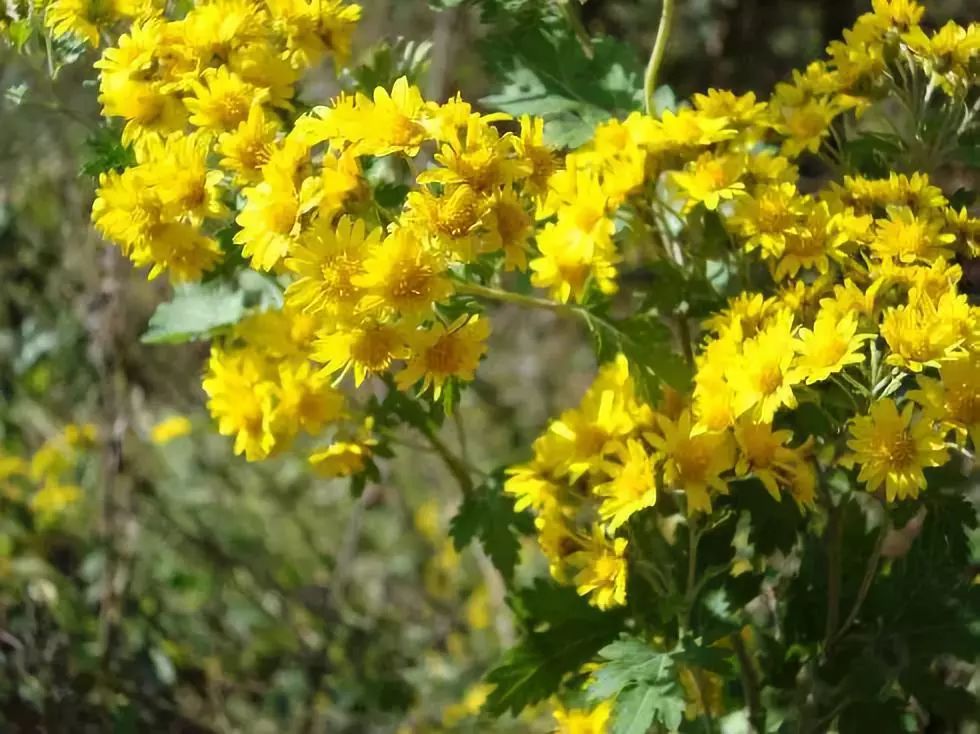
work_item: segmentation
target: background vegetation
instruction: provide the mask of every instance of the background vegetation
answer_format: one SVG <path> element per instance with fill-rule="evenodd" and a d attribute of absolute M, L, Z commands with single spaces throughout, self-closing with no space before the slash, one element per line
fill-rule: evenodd
<path fill-rule="evenodd" d="M 88 226 L 94 182 L 85 165 L 111 150 L 100 137 L 91 52 L 61 48 L 58 58 L 68 61 L 52 79 L 43 47 L 23 55 L 0 45 L 0 494 L 0 731 L 230 732 L 550 731 L 554 726 L 546 713 L 491 724 L 478 720 L 481 674 L 513 637 L 499 578 L 475 545 L 458 555 L 446 531 L 459 502 L 458 489 L 435 456 L 406 437 L 402 451 L 356 499 L 345 482 L 315 481 L 295 458 L 247 465 L 210 428 L 199 386 L 206 345 L 156 346 L 139 342 L 155 306 L 168 295 L 165 282 L 150 284 Z M 495 318 L 495 342 L 462 409 L 443 428 L 442 438 L 483 470 L 526 458 L 526 448 L 550 416 L 576 402 L 595 370 L 591 353 L 573 326 L 544 314 L 503 310 Z M 662 77 L 680 97 L 709 86 L 763 91 L 814 56 L 865 8 L 853 0 L 690 0 L 681 3 Z M 364 78 L 385 84 L 407 69 L 436 100 L 460 89 L 469 100 L 500 93 L 487 71 L 522 49 L 517 26 L 485 24 L 474 7 L 444 0 L 442 13 L 420 1 L 367 0 L 355 52 Z M 590 0 L 577 12 L 586 29 L 621 40 L 617 58 L 627 71 L 639 68 L 656 32 L 658 1 Z M 302 99 L 322 104 L 339 86 L 326 67 L 309 78 Z M 969 0 L 931 2 L 934 17 L 970 20 Z M 173 416 L 189 416 L 190 432 L 170 440 L 156 427 Z M 4 467 L 29 461 L 34 483 L 7 480 Z"/>

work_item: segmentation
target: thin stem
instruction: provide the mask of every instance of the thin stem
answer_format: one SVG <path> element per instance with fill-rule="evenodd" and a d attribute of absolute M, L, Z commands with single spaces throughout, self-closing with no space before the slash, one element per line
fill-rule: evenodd
<path fill-rule="evenodd" d="M 576 316 L 578 311 L 575 307 L 545 299 L 511 292 L 472 283 L 456 283 L 456 289 L 457 293 L 465 294 L 526 307 L 549 310 L 566 315 Z"/>
<path fill-rule="evenodd" d="M 644 96 L 647 115 L 652 114 L 654 110 L 653 98 L 656 87 L 657 74 L 662 63 L 672 24 L 675 4 L 674 0 L 662 0 L 662 12 L 655 42 L 646 69 L 644 79 Z"/>
<path fill-rule="evenodd" d="M 695 365 L 695 358 L 694 358 L 692 337 L 689 324 L 688 319 L 686 314 L 680 314 L 676 317 L 682 349 L 686 360 L 689 366 L 693 369 Z"/>
<path fill-rule="evenodd" d="M 693 601 L 693 597 L 695 590 L 698 545 L 700 538 L 701 531 L 697 524 L 696 515 L 692 514 L 688 520 L 688 538 L 689 542 L 688 565 L 686 584 L 685 588 L 688 605 Z"/>
<path fill-rule="evenodd" d="M 759 680 L 751 658 L 739 632 L 729 635 L 738 660 L 743 691 L 749 713 L 749 721 L 757 734 L 761 734 L 766 731 L 765 727 L 766 713 L 761 701 Z"/>
<path fill-rule="evenodd" d="M 573 7 L 571 0 L 557 0 L 562 13 L 573 32 L 585 56 L 591 60 L 594 56 L 594 51 L 590 36 L 579 15 Z"/>
<path fill-rule="evenodd" d="M 842 539 L 842 531 L 840 519 L 840 509 L 833 504 L 833 500 L 825 490 L 828 507 L 828 523 L 825 533 L 825 541 L 827 545 L 827 604 L 825 638 L 825 647 L 837 632 L 840 612 L 841 567 L 840 550 Z"/>
<path fill-rule="evenodd" d="M 884 542 L 890 529 L 890 522 L 886 514 L 883 519 L 875 545 L 869 558 L 866 567 L 855 601 L 847 617 L 833 636 L 827 643 L 827 649 L 833 646 L 856 620 L 865 601 L 878 568 Z"/>
<path fill-rule="evenodd" d="M 464 497 L 472 494 L 474 490 L 474 484 L 466 466 L 446 445 L 436 434 L 430 425 L 420 428 L 420 432 L 428 441 L 437 455 L 442 459 L 447 468 L 457 481 L 463 493 Z"/>

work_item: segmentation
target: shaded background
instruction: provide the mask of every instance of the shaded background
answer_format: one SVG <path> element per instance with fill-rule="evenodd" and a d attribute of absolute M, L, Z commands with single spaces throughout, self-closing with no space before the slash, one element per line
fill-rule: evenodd
<path fill-rule="evenodd" d="M 313 480 L 297 458 L 246 464 L 210 426 L 199 384 L 207 345 L 147 346 L 138 342 L 151 312 L 169 294 L 166 282 L 149 282 L 95 235 L 88 223 L 94 181 L 79 170 L 98 142 L 98 108 L 89 52 L 50 79 L 43 53 L 20 56 L 0 48 L 0 337 L 0 458 L 15 456 L 38 465 L 51 453 L 63 456 L 65 477 L 84 491 L 42 511 L 33 497 L 36 489 L 0 479 L 0 732 L 303 732 L 550 731 L 550 718 L 543 712 L 515 722 L 479 722 L 479 676 L 513 635 L 497 574 L 475 547 L 457 555 L 446 540 L 446 529 L 459 493 L 439 464 L 406 436 L 403 452 L 357 500 L 344 484 Z M 526 458 L 530 442 L 549 417 L 577 401 L 594 370 L 591 352 L 578 328 L 542 313 L 503 309 L 494 314 L 490 354 L 443 438 L 484 470 Z M 867 6 L 850 0 L 681 0 L 661 79 L 682 97 L 712 85 L 766 94 L 773 84 L 815 57 Z M 471 8 L 435 13 L 422 0 L 366 0 L 354 58 L 375 64 L 379 44 L 404 38 L 432 44 L 423 90 L 432 99 L 458 91 L 477 100 L 492 89 L 476 47 L 487 31 Z M 609 34 L 632 46 L 641 64 L 656 32 L 660 3 L 590 0 L 579 12 L 589 32 Z M 164 443 L 152 441 L 152 426 L 177 413 L 191 417 L 192 434 Z M 308 80 L 302 97 L 310 104 L 324 103 L 337 87 L 329 69 L 319 69 Z M 930 2 L 930 19 L 970 21 L 970 0 Z M 91 422 L 99 435 L 94 444 L 70 448 L 65 426 Z M 536 571 L 533 558 L 520 572 Z"/>

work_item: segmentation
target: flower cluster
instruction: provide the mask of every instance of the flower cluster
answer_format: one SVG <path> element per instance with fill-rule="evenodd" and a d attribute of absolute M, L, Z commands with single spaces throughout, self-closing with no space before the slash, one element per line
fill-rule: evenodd
<path fill-rule="evenodd" d="M 169 20 L 151 6 L 135 17 L 129 30 L 95 62 L 100 74 L 100 98 L 104 116 L 124 120 L 122 142 L 132 145 L 137 165 L 103 174 L 92 216 L 97 228 L 139 266 L 149 266 L 151 278 L 167 270 L 176 281 L 197 280 L 220 260 L 222 254 L 216 234 L 228 221 L 238 188 L 259 179 L 259 169 L 271 160 L 276 135 L 293 110 L 294 87 L 302 71 L 330 53 L 341 61 L 349 51 L 351 33 L 361 8 L 339 2 L 253 2 L 249 0 L 223 0 L 195 5 L 182 18 Z M 274 161 L 277 171 L 297 164 L 285 150 Z M 60 18 L 65 5 L 56 3 L 49 8 L 47 18 Z M 87 33 L 86 27 L 69 26 L 77 32 Z M 86 18 L 85 11 L 76 9 L 77 18 Z"/>
<path fill-rule="evenodd" d="M 0 495 L 9 500 L 26 502 L 41 524 L 52 523 L 83 497 L 83 491 L 78 482 L 79 464 L 97 439 L 96 427 L 90 424 L 68 424 L 58 433 L 46 440 L 29 459 L 0 451 Z"/>
<path fill-rule="evenodd" d="M 693 387 L 688 395 L 667 390 L 655 409 L 638 401 L 625 358 L 604 367 L 577 409 L 562 414 L 535 443 L 532 461 L 512 468 L 506 487 L 518 506 L 535 511 L 539 543 L 557 580 L 573 584 L 599 608 L 625 604 L 629 518 L 666 496 L 692 522 L 746 479 L 758 480 L 777 502 L 787 495 L 803 509 L 815 504 L 819 474 L 838 464 L 857 468 L 857 481 L 889 501 L 915 498 L 927 485 L 924 469 L 947 463 L 952 451 L 976 449 L 980 430 L 980 311 L 959 288 L 963 273 L 957 258 L 977 257 L 980 221 L 952 203 L 927 175 L 849 176 L 804 193 L 795 160 L 810 152 L 840 160 L 841 147 L 831 145 L 835 121 L 848 110 L 864 116 L 909 73 L 923 77 L 922 94 L 943 90 L 953 111 L 976 82 L 978 27 L 947 26 L 930 37 L 917 25 L 922 7 L 898 0 L 880 3 L 829 49 L 830 61 L 817 63 L 778 88 L 767 103 L 721 90 L 695 96 L 692 108 L 654 120 L 637 114 L 601 125 L 589 146 L 568 156 L 566 170 L 553 175 L 547 200 L 567 198 L 537 239 L 543 253 L 549 232 L 559 229 L 565 255 L 588 239 L 593 281 L 609 292 L 601 274 L 616 257 L 605 244 L 617 215 L 639 229 L 647 218 L 661 235 L 660 254 L 682 274 L 690 270 L 670 226 L 691 228 L 710 219 L 721 225 L 732 264 L 744 274 L 741 292 L 704 322 L 693 346 Z M 829 436 L 795 431 L 794 411 L 803 403 L 815 406 L 841 405 L 846 409 L 828 412 Z M 554 296 L 581 295 L 583 279 L 569 275 Z M 965 130 L 970 112 L 956 120 Z"/>

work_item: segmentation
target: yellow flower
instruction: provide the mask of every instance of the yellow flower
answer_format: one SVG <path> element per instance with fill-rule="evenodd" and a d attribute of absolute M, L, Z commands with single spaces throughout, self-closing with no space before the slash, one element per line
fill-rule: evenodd
<path fill-rule="evenodd" d="M 405 76 L 394 82 L 391 93 L 380 87 L 374 90 L 373 101 L 361 95 L 357 96 L 357 109 L 362 115 L 360 128 L 353 137 L 358 155 L 383 156 L 399 152 L 412 157 L 417 156 L 421 145 L 429 136 L 422 122 L 426 114 L 426 106 L 418 88 L 410 84 Z"/>
<path fill-rule="evenodd" d="M 814 269 L 821 273 L 828 273 L 831 258 L 838 259 L 840 246 L 847 240 L 846 234 L 838 230 L 832 223 L 832 216 L 826 202 L 809 202 L 804 216 L 797 225 L 785 233 L 784 247 L 773 271 L 774 279 L 781 280 L 789 276 L 796 276 L 800 269 Z"/>
<path fill-rule="evenodd" d="M 667 109 L 651 131 L 649 139 L 645 142 L 656 152 L 695 146 L 706 146 L 736 137 L 737 131 L 729 126 L 729 120 L 725 117 L 718 118 L 695 110 L 684 108 L 675 113 Z"/>
<path fill-rule="evenodd" d="M 391 325 L 369 321 L 353 327 L 341 327 L 334 331 L 322 333 L 315 344 L 313 359 L 324 365 L 326 374 L 344 373 L 352 367 L 356 386 L 360 386 L 368 375 L 378 374 L 388 369 L 393 361 L 405 357 L 407 353 L 404 339 L 400 331 Z"/>
<path fill-rule="evenodd" d="M 745 239 L 744 248 L 750 252 L 758 248 L 764 258 L 779 258 L 785 249 L 786 236 L 794 227 L 804 211 L 803 203 L 798 194 L 795 184 L 786 182 L 758 186 L 750 195 L 735 198 L 733 212 L 725 222 Z"/>
<path fill-rule="evenodd" d="M 947 292 L 935 300 L 914 288 L 909 293 L 908 304 L 887 309 L 883 316 L 880 330 L 891 352 L 886 359 L 887 363 L 918 372 L 927 367 L 938 367 L 941 361 L 955 358 L 963 352 L 961 346 L 966 332 L 970 331 L 975 320 L 971 313 L 966 296 L 961 296 L 953 292 Z"/>
<path fill-rule="evenodd" d="M 463 139 L 455 139 L 444 145 L 434 157 L 439 166 L 424 172 L 416 178 L 420 184 L 438 183 L 446 186 L 456 184 L 466 184 L 479 193 L 487 195 L 502 187 L 510 185 L 530 171 L 530 164 L 513 157 L 512 135 L 502 135 L 483 118 L 475 115 L 468 120 Z"/>
<path fill-rule="evenodd" d="M 437 323 L 428 329 L 412 332 L 407 336 L 411 354 L 404 369 L 396 377 L 396 385 L 405 391 L 421 379 L 422 383 L 420 393 L 432 386 L 435 399 L 439 398 L 444 384 L 450 377 L 468 381 L 472 380 L 480 360 L 486 350 L 486 340 L 489 334 L 489 323 L 478 316 L 461 316 L 447 327 Z"/>
<path fill-rule="evenodd" d="M 268 95 L 267 90 L 258 88 L 244 80 L 225 66 L 216 68 L 206 69 L 201 77 L 202 81 L 192 84 L 193 96 L 187 97 L 184 101 L 190 113 L 189 122 L 198 127 L 219 131 L 233 131 L 243 122 L 247 120 L 252 107 L 265 101 Z"/>
<path fill-rule="evenodd" d="M 276 446 L 276 438 L 270 425 L 273 405 L 273 385 L 269 380 L 269 370 L 261 358 L 249 350 L 227 351 L 214 345 L 211 352 L 207 374 L 203 382 L 203 388 L 209 397 L 208 404 L 209 411 L 218 421 L 218 429 L 221 434 L 235 437 L 234 450 L 236 454 L 244 454 L 249 461 L 267 458 Z"/>
<path fill-rule="evenodd" d="M 274 26 L 286 39 L 287 54 L 295 67 L 302 68 L 314 65 L 328 53 L 332 53 L 339 63 L 344 63 L 350 54 L 352 34 L 361 16 L 361 6 L 355 3 L 348 3 L 343 0 L 273 0 L 268 3 Z"/>
<path fill-rule="evenodd" d="M 533 232 L 533 219 L 518 196 L 508 187 L 494 195 L 490 201 L 485 223 L 490 232 L 488 237 L 492 238 L 495 245 L 503 249 L 504 255 L 504 269 L 525 271 L 528 266 L 527 254 L 529 241 Z"/>
<path fill-rule="evenodd" d="M 730 433 L 694 433 L 690 413 L 686 409 L 675 422 L 664 416 L 658 416 L 657 425 L 659 432 L 647 433 L 645 437 L 663 457 L 664 481 L 666 486 L 683 490 L 687 498 L 687 513 L 692 514 L 698 512 L 711 512 L 710 490 L 723 494 L 728 494 L 727 482 L 720 476 L 733 467 L 735 457 Z"/>
<path fill-rule="evenodd" d="M 114 1 L 110 0 L 55 0 L 45 7 L 45 25 L 50 28 L 53 36 L 57 37 L 73 34 L 84 40 L 91 46 L 95 47 L 99 46 L 100 31 L 109 26 L 118 19 Z"/>
<path fill-rule="evenodd" d="M 46 482 L 31 498 L 30 503 L 31 509 L 47 521 L 64 512 L 70 507 L 78 502 L 82 496 L 82 491 L 79 486 L 72 484 L 64 484 L 53 482 Z"/>
<path fill-rule="evenodd" d="M 784 313 L 778 320 L 744 344 L 742 357 L 734 362 L 725 373 L 734 390 L 735 411 L 738 416 L 751 410 L 754 418 L 760 422 L 771 423 L 776 412 L 782 407 L 795 408 L 797 404 L 792 388 L 802 380 L 801 376 L 793 367 L 794 358 L 793 343 L 792 314 Z"/>
<path fill-rule="evenodd" d="M 544 122 L 542 118 L 533 118 L 528 115 L 523 115 L 520 120 L 520 136 L 513 138 L 513 143 L 516 154 L 526 165 L 527 172 L 522 180 L 526 191 L 533 196 L 541 196 L 546 192 L 549 178 L 559 168 L 559 162 L 553 150 L 544 144 L 544 138 L 543 134 Z"/>
<path fill-rule="evenodd" d="M 185 416 L 177 415 L 165 419 L 157 423 L 151 430 L 150 437 L 152 442 L 158 445 L 163 445 L 168 443 L 175 439 L 191 434 L 192 426 L 190 420 Z"/>
<path fill-rule="evenodd" d="M 383 231 L 378 227 L 367 234 L 364 220 L 344 216 L 333 226 L 324 218 L 318 219 L 312 228 L 301 236 L 299 244 L 292 248 L 291 256 L 286 261 L 286 267 L 297 274 L 297 279 L 287 287 L 286 298 L 288 303 L 297 309 L 314 314 L 322 313 L 331 318 L 350 321 L 363 294 L 363 290 L 354 284 L 354 280 L 364 272 L 364 256 L 380 244 Z"/>
<path fill-rule="evenodd" d="M 239 124 L 235 130 L 222 133 L 218 140 L 217 150 L 223 157 L 220 161 L 221 167 L 235 174 L 238 183 L 258 183 L 261 179 L 261 169 L 269 160 L 279 126 L 275 119 L 267 114 L 262 106 L 255 105 L 250 108 L 247 119 Z"/>
<path fill-rule="evenodd" d="M 813 384 L 825 380 L 850 364 L 861 364 L 865 357 L 859 351 L 864 341 L 874 337 L 869 334 L 857 334 L 857 316 L 852 312 L 841 317 L 821 311 L 816 320 L 812 329 L 801 328 L 794 343 L 797 352 L 796 369 L 803 377 L 807 384 Z"/>
<path fill-rule="evenodd" d="M 553 713 L 557 727 L 554 734 L 607 734 L 612 712 L 612 703 L 608 701 L 603 701 L 590 710 L 585 709 L 565 708 L 559 705 Z"/>
<path fill-rule="evenodd" d="M 299 231 L 300 199 L 291 171 L 285 171 L 269 163 L 263 170 L 263 181 L 255 186 L 244 189 L 245 205 L 235 221 L 243 228 L 234 236 L 234 241 L 243 246 L 243 255 L 250 258 L 254 268 L 264 270 L 270 270 L 277 265 L 286 254 Z"/>
<path fill-rule="evenodd" d="M 888 398 L 873 403 L 869 416 L 861 416 L 854 419 L 850 430 L 852 437 L 847 444 L 853 452 L 845 457 L 845 465 L 860 464 L 858 480 L 864 482 L 868 491 L 874 492 L 884 485 L 888 501 L 917 497 L 920 490 L 927 488 L 923 468 L 941 466 L 949 459 L 941 436 L 934 431 L 930 421 L 914 416 L 915 405 L 909 401 L 900 414 L 894 401 Z"/>
<path fill-rule="evenodd" d="M 602 293 L 609 294 L 616 292 L 616 271 L 613 264 L 619 260 L 613 246 L 603 244 L 608 236 L 606 224 L 611 231 L 612 222 L 604 219 L 597 231 L 601 233 L 597 241 L 577 227 L 572 220 L 559 214 L 559 223 L 550 223 L 538 234 L 537 243 L 540 256 L 529 262 L 532 272 L 531 281 L 534 286 L 548 289 L 552 297 L 563 303 L 573 298 L 580 302 L 585 296 L 587 287 L 591 281 Z"/>
<path fill-rule="evenodd" d="M 315 473 L 326 478 L 345 477 L 358 473 L 364 469 L 366 458 L 370 456 L 370 448 L 364 444 L 349 442 L 339 441 L 331 444 L 327 447 L 315 450 L 309 457 L 308 462 Z"/>
<path fill-rule="evenodd" d="M 805 151 L 816 153 L 829 131 L 831 123 L 842 111 L 840 104 L 828 99 L 812 98 L 801 88 L 787 83 L 777 84 L 769 109 L 773 117 L 772 124 L 775 130 L 785 137 L 781 150 L 784 156 L 795 158 Z"/>
<path fill-rule="evenodd" d="M 223 177 L 222 171 L 208 169 L 207 160 L 211 145 L 210 137 L 200 134 L 185 135 L 175 134 L 168 137 L 161 143 L 149 141 L 144 149 L 144 154 L 152 163 L 143 164 L 162 207 L 162 215 L 170 219 L 179 219 L 198 226 L 206 218 L 217 218 L 226 214 L 227 210 L 222 201 L 222 191 L 220 187 Z"/>
<path fill-rule="evenodd" d="M 699 203 L 703 203 L 708 210 L 715 210 L 723 200 L 729 200 L 744 192 L 745 186 L 739 179 L 745 170 L 744 159 L 739 155 L 718 156 L 710 153 L 705 153 L 691 163 L 682 171 L 676 171 L 671 174 L 674 181 L 687 197 L 684 211 L 688 211 Z"/>
<path fill-rule="evenodd" d="M 362 312 L 378 311 L 383 314 L 397 313 L 410 320 L 421 319 L 430 314 L 432 305 L 445 299 L 453 292 L 453 287 L 446 274 L 446 265 L 444 257 L 426 248 L 412 229 L 398 228 L 373 249 L 364 261 L 363 273 L 353 278 L 352 283 L 366 292 L 359 307 Z"/>
<path fill-rule="evenodd" d="M 908 392 L 908 397 L 922 406 L 924 415 L 929 419 L 937 421 L 947 430 L 954 430 L 958 441 L 965 444 L 967 437 L 972 441 L 974 451 L 980 450 L 980 359 L 975 355 L 969 355 L 944 363 L 939 367 L 939 380 L 921 375 L 917 379 L 919 389 Z"/>
<path fill-rule="evenodd" d="M 812 504 L 815 485 L 815 473 L 806 458 L 809 447 L 808 443 L 796 449 L 785 446 L 794 436 L 791 430 L 774 430 L 771 424 L 759 423 L 743 419 L 735 426 L 734 435 L 738 450 L 738 459 L 735 469 L 737 476 L 752 475 L 761 482 L 774 499 L 781 500 L 780 489 L 786 489 L 800 505 Z"/>
<path fill-rule="evenodd" d="M 278 364 L 275 403 L 270 419 L 278 440 L 283 441 L 295 435 L 301 429 L 312 435 L 317 433 L 327 424 L 338 420 L 344 416 L 344 396 L 328 384 L 329 374 L 315 370 L 311 363 L 305 360 L 286 360 Z"/>
<path fill-rule="evenodd" d="M 504 491 L 515 498 L 514 507 L 518 513 L 529 507 L 537 512 L 543 511 L 547 505 L 554 502 L 556 498 L 557 487 L 555 483 L 547 478 L 543 472 L 543 462 L 536 460 L 529 463 L 510 467 L 506 471 L 508 477 L 504 485 Z M 546 436 L 537 438 L 534 446 L 539 447 Z"/>
<path fill-rule="evenodd" d="M 627 564 L 625 554 L 629 542 L 624 538 L 607 539 L 600 526 L 594 525 L 586 546 L 581 550 L 571 554 L 568 561 L 582 568 L 575 577 L 576 591 L 581 596 L 589 595 L 589 603 L 603 610 L 623 605 L 626 601 Z"/>
<path fill-rule="evenodd" d="M 487 208 L 487 200 L 479 195 L 467 184 L 447 188 L 439 195 L 425 188 L 408 194 L 402 221 L 432 238 L 432 244 L 455 260 L 468 263 L 482 252 L 486 239 L 483 235 L 483 218 Z"/>
<path fill-rule="evenodd" d="M 620 445 L 618 453 L 622 463 L 608 462 L 604 468 L 611 478 L 608 482 L 596 486 L 593 491 L 598 496 L 603 498 L 599 510 L 600 517 L 605 521 L 610 532 L 614 532 L 635 513 L 655 504 L 657 497 L 657 489 L 654 471 L 654 462 L 639 440 L 629 439 L 625 446 Z"/>
<path fill-rule="evenodd" d="M 888 207 L 888 218 L 876 220 L 875 237 L 871 244 L 872 251 L 880 258 L 894 258 L 903 263 L 913 263 L 917 261 L 925 261 L 931 263 L 938 257 L 949 259 L 952 254 L 947 247 L 956 240 L 956 235 L 942 233 L 946 221 L 933 218 L 917 217 L 909 207 Z"/>

